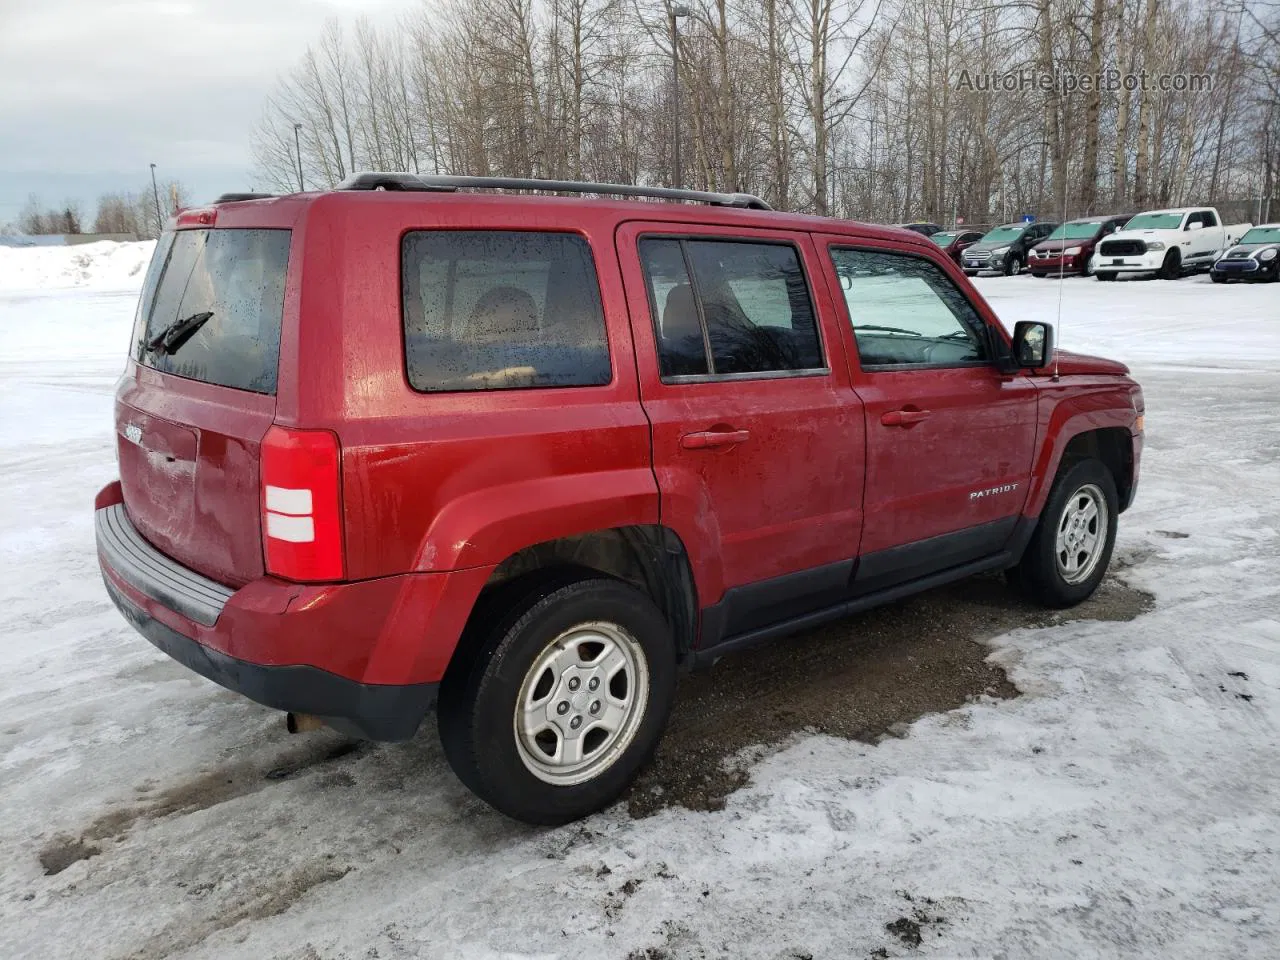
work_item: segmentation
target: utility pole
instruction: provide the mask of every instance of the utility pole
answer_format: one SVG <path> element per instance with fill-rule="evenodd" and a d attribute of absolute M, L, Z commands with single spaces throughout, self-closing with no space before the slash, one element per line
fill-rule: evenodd
<path fill-rule="evenodd" d="M 156 178 L 156 165 L 154 162 L 149 164 L 153 186 L 153 195 L 154 197 L 157 226 L 157 238 L 163 231 L 163 222 Z"/>
<path fill-rule="evenodd" d="M 681 4 L 675 4 L 668 7 L 672 45 L 673 109 L 673 165 L 674 181 L 673 186 L 678 188 L 683 185 L 681 158 L 680 110 L 679 55 L 678 48 L 678 29 L 677 18 L 688 16 L 690 12 L 688 7 Z"/>
<path fill-rule="evenodd" d="M 295 136 L 295 147 L 297 164 L 298 184 L 299 192 L 304 192 L 302 159 L 300 152 L 300 131 L 303 124 L 295 122 L 293 125 Z"/>

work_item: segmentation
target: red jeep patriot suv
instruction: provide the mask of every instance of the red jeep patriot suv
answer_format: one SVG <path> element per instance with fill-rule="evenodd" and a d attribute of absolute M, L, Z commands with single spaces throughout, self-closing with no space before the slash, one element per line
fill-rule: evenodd
<path fill-rule="evenodd" d="M 1002 570 L 1042 603 L 1066 607 L 1091 595 L 1109 565 L 1118 515 L 1134 498 L 1142 436 L 1143 393 L 1119 362 L 1053 352 L 1051 327 L 1022 322 L 1010 336 L 944 251 L 912 231 L 772 212 L 755 197 L 596 184 L 363 174 L 328 192 L 269 198 L 235 195 L 180 215 L 160 240 L 143 286 L 127 368 L 115 395 L 120 478 L 96 497 L 97 549 L 107 589 L 124 616 L 154 645 L 202 675 L 288 715 L 291 727 L 321 724 L 380 740 L 410 739 L 434 704 L 446 757 L 463 782 L 500 811 L 533 823 L 567 822 L 615 800 L 654 751 L 672 704 L 678 669 L 980 571 Z M 590 198 L 581 194 L 643 197 L 680 203 Z"/>

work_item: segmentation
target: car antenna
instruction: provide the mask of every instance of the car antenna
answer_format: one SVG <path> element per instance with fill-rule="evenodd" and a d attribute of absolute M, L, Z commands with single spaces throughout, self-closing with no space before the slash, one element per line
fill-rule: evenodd
<path fill-rule="evenodd" d="M 1063 288 L 1065 284 L 1065 258 L 1060 253 L 1059 260 L 1059 292 L 1055 330 L 1055 342 L 1061 342 L 1061 322 L 1063 303 Z M 1060 213 L 1060 224 L 1063 230 L 1063 252 L 1067 249 L 1066 211 L 1067 183 L 1066 169 L 1062 173 L 1062 189 Z M 1058 351 L 1055 344 L 1054 357 L 1054 367 L 1052 377 L 1053 382 L 1058 382 L 1060 378 Z M 1062 98 L 1059 94 L 1057 106 L 1059 112 L 1058 125 L 1059 132 L 1064 129 Z M 1061 151 L 1059 151 L 1059 160 L 1061 160 Z"/>

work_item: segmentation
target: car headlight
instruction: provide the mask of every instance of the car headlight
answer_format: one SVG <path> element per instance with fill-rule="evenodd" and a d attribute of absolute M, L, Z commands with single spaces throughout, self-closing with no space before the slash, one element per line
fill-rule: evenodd
<path fill-rule="evenodd" d="M 1081 253 L 1081 247 L 1077 246 L 1073 247 L 1069 247 L 1064 251 L 1064 255 L 1069 256 L 1077 255 Z"/>
<path fill-rule="evenodd" d="M 1148 251 L 1159 251 L 1165 249 L 1165 243 L 1158 241 L 1147 242 L 1146 246 Z"/>
<path fill-rule="evenodd" d="M 1004 254 L 1008 252 L 1010 248 L 1008 245 L 1003 247 L 997 248 L 992 251 L 992 256 L 999 256 Z"/>
<path fill-rule="evenodd" d="M 1258 260 L 1268 262 L 1276 258 L 1277 254 L 1277 248 L 1268 248 L 1261 251 L 1258 255 Z"/>

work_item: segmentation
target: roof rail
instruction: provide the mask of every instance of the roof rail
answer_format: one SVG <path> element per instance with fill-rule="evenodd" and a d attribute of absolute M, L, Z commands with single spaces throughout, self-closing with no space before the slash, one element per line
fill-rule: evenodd
<path fill-rule="evenodd" d="M 483 177 L 443 175 L 423 175 L 399 172 L 367 172 L 352 175 L 337 185 L 338 190 L 436 191 L 451 192 L 461 189 L 519 190 L 640 197 L 667 200 L 703 202 L 712 205 L 761 210 L 772 210 L 765 201 L 753 195 L 742 193 L 731 194 L 661 187 L 527 178 Z"/>
<path fill-rule="evenodd" d="M 214 202 L 219 203 L 236 202 L 250 200 L 273 198 L 276 194 L 252 192 L 230 192 L 219 195 Z"/>

